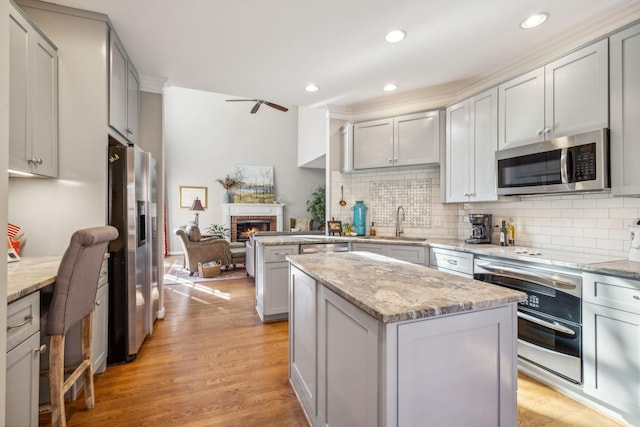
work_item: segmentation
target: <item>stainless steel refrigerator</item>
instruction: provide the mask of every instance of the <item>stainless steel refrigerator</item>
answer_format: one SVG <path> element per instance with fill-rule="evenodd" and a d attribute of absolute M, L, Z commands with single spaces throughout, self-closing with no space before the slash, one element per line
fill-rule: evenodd
<path fill-rule="evenodd" d="M 157 246 L 157 210 L 152 195 L 157 199 L 156 182 L 157 178 L 156 165 L 150 154 L 145 152 L 135 145 L 125 146 L 110 138 L 109 153 L 109 196 L 108 207 L 109 224 L 117 228 L 121 236 L 109 245 L 109 344 L 107 360 L 109 364 L 125 363 L 134 360 L 146 336 L 151 333 L 155 313 L 153 300 L 157 300 L 157 282 L 158 273 L 157 257 L 152 252 Z M 155 284 L 156 290 L 152 286 L 152 279 Z"/>

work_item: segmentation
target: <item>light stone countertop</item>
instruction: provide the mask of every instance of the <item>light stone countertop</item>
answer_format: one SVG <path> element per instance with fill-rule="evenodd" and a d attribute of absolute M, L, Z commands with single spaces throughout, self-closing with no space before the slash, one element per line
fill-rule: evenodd
<path fill-rule="evenodd" d="M 489 308 L 525 300 L 526 294 L 486 283 L 453 275 L 425 267 L 366 252 L 343 252 L 341 253 L 323 253 L 286 256 L 291 263 L 348 301 L 375 318 L 385 323 L 397 322 Z"/>
<path fill-rule="evenodd" d="M 23 257 L 17 262 L 8 263 L 7 270 L 8 270 L 7 303 L 10 303 L 54 283 L 56 279 L 59 266 L 62 256 L 46 256 L 44 257 Z"/>
<path fill-rule="evenodd" d="M 335 236 L 313 235 L 285 235 L 264 235 L 254 237 L 266 246 L 317 243 L 357 242 L 359 243 L 388 244 L 431 247 L 470 253 L 480 256 L 488 256 L 553 266 L 617 276 L 630 279 L 640 280 L 640 263 L 602 255 L 596 255 L 546 249 L 538 249 L 534 252 L 531 247 L 515 246 L 504 247 L 494 244 L 467 244 L 460 240 L 446 239 L 428 239 L 403 237 L 399 238 L 384 236 L 371 237 L 367 236 Z"/>

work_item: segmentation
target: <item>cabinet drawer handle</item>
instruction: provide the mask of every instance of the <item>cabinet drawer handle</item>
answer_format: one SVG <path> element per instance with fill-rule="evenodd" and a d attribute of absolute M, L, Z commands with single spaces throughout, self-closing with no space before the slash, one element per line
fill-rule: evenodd
<path fill-rule="evenodd" d="M 538 135 L 538 136 L 542 135 L 543 131 L 542 129 L 538 129 L 537 131 L 536 129 L 536 135 Z"/>
<path fill-rule="evenodd" d="M 7 326 L 7 330 L 9 330 L 21 327 L 29 323 L 33 320 L 33 316 L 26 316 L 24 321 L 18 324 L 13 325 L 9 325 Z"/>
<path fill-rule="evenodd" d="M 636 300 L 640 300 L 640 296 L 636 295 L 633 295 L 633 298 Z"/>
<path fill-rule="evenodd" d="M 40 347 L 35 349 L 34 352 L 38 354 L 44 354 L 47 350 L 47 346 L 46 344 L 42 344 Z"/>
<path fill-rule="evenodd" d="M 457 261 L 458 260 L 446 259 L 447 262 L 453 265 L 457 265 L 458 264 Z"/>
<path fill-rule="evenodd" d="M 290 253 L 286 252 L 277 252 L 279 253 L 275 253 L 275 255 L 287 255 Z"/>
<path fill-rule="evenodd" d="M 133 130 L 131 128 L 127 128 L 126 131 L 126 133 L 131 134 L 133 134 Z"/>
<path fill-rule="evenodd" d="M 389 163 L 393 162 L 393 158 L 389 157 L 391 158 L 388 158 L 388 162 L 391 162 Z"/>
<path fill-rule="evenodd" d="M 545 127 L 547 128 L 544 128 L 543 132 L 546 134 L 548 134 L 552 131 L 551 130 L 549 127 Z"/>
<path fill-rule="evenodd" d="M 98 299 L 95 303 L 96 306 L 99 306 L 101 303 L 100 299 L 99 301 Z"/>

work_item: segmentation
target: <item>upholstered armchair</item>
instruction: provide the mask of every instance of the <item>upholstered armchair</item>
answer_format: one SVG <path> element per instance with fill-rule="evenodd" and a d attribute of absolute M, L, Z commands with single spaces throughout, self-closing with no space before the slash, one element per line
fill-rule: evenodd
<path fill-rule="evenodd" d="M 290 225 L 290 232 L 308 231 L 313 230 L 314 223 L 313 219 L 308 217 L 297 218 L 289 217 Z"/>
<path fill-rule="evenodd" d="M 189 271 L 191 276 L 198 271 L 198 263 L 204 263 L 216 260 L 221 260 L 223 267 L 232 264 L 232 257 L 229 242 L 220 236 L 202 238 L 199 228 L 192 224 L 185 227 L 181 227 L 174 230 L 175 234 L 178 236 L 183 248 L 185 262 L 185 266 Z"/>

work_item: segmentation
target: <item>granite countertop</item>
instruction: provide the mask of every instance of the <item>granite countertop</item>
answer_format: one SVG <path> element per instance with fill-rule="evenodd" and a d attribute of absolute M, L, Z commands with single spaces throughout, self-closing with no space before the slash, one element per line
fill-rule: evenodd
<path fill-rule="evenodd" d="M 342 243 L 351 241 L 348 237 L 340 236 L 311 235 L 297 234 L 293 234 L 289 235 L 285 234 L 277 234 L 273 235 L 263 235 L 255 236 L 252 238 L 265 246 L 284 245 L 306 244 L 313 243 Z"/>
<path fill-rule="evenodd" d="M 270 235 L 256 236 L 255 239 L 265 246 L 316 243 L 330 243 L 347 242 L 370 243 L 433 247 L 470 253 L 480 256 L 489 256 L 572 269 L 612 275 L 632 279 L 640 280 L 640 263 L 602 255 L 596 255 L 546 249 L 537 249 L 520 246 L 511 246 L 505 247 L 494 244 L 467 244 L 460 240 L 401 237 L 400 238 L 384 236 L 342 236 L 302 235 L 298 234 L 290 235 Z"/>
<path fill-rule="evenodd" d="M 449 274 L 425 267 L 366 252 L 343 252 L 341 253 L 323 253 L 286 256 L 290 262 L 348 301 L 382 322 L 387 323 L 423 318 L 442 316 L 448 314 L 489 308 L 525 300 L 526 294 L 486 283 Z"/>
<path fill-rule="evenodd" d="M 7 277 L 7 304 L 14 301 L 54 283 L 56 279 L 59 266 L 62 256 L 47 256 L 45 257 L 22 257 L 20 261 L 9 263 L 7 267 L 8 272 Z"/>
<path fill-rule="evenodd" d="M 616 276 L 631 279 L 640 280 L 640 263 L 613 257 L 547 249 L 536 249 L 519 246 L 506 247 L 490 244 L 467 244 L 454 241 L 432 241 L 429 246 L 466 252 L 481 256 L 498 257 L 513 260 L 547 265 Z"/>

